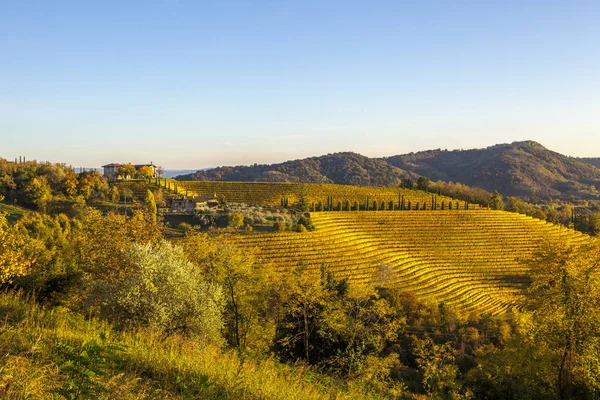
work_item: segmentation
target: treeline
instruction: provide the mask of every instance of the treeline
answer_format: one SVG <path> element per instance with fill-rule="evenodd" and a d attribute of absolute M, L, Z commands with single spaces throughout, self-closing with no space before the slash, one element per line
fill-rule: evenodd
<path fill-rule="evenodd" d="M 95 197 L 110 197 L 110 188 L 108 184 L 99 172 L 94 170 L 78 173 L 71 167 L 63 164 L 40 163 L 35 161 L 15 162 L 0 159 L 0 199 L 25 206 L 31 208 L 56 214 L 64 213 L 72 215 L 82 208 L 89 199 Z"/>
<path fill-rule="evenodd" d="M 329 273 L 326 265 L 316 272 L 301 264 L 291 271 L 278 271 L 276 258 L 268 264 L 256 262 L 251 254 L 239 250 L 223 237 L 191 231 L 175 244 L 166 242 L 152 215 L 137 211 L 130 217 L 87 209 L 75 218 L 33 213 L 12 224 L 0 217 L 0 278 L 5 289 L 22 290 L 35 296 L 37 302 L 109 321 L 120 333 L 148 329 L 165 339 L 177 337 L 227 353 L 233 351 L 252 361 L 272 357 L 284 363 L 309 366 L 319 376 L 328 377 L 361 398 L 411 398 L 419 394 L 448 399 L 486 398 L 593 399 L 600 395 L 599 360 L 600 327 L 596 320 L 600 307 L 597 266 L 600 262 L 600 251 L 597 245 L 576 249 L 554 244 L 529 262 L 532 283 L 522 307 L 501 318 L 474 314 L 464 315 L 443 304 L 424 303 L 390 284 L 390 268 L 383 264 L 376 275 L 376 288 L 355 287 Z M 73 363 L 54 365 L 67 380 L 56 390 L 66 396 L 84 392 L 82 385 L 97 384 L 87 398 L 95 398 L 108 389 L 101 378 L 81 377 L 83 369 Z M 170 396 L 195 397 L 198 384 L 190 380 L 168 388 Z M 0 359 L 0 367 L 19 360 L 9 355 Z M 152 384 L 165 390 L 164 373 Z M 85 361 L 87 370 L 96 368 L 92 361 Z M 11 323 L 9 318 L 2 321 L 4 327 Z"/>

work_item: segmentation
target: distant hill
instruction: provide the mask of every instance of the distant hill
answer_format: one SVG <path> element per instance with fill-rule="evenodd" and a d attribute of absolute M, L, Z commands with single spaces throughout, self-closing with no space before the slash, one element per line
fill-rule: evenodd
<path fill-rule="evenodd" d="M 386 159 L 392 165 L 409 170 L 434 180 L 452 181 L 480 187 L 489 191 L 497 190 L 506 195 L 547 197 L 551 196 L 564 197 L 573 196 L 583 198 L 596 195 L 600 186 L 600 169 L 573 157 L 568 157 L 548 149 L 533 140 L 508 144 L 501 144 L 482 149 L 446 151 L 442 150 L 433 150 L 390 157 Z"/>
<path fill-rule="evenodd" d="M 380 186 L 397 186 L 403 178 L 425 176 L 432 180 L 451 181 L 482 188 L 489 191 L 498 190 L 504 195 L 521 196 L 590 198 L 598 195 L 600 188 L 600 159 L 580 159 L 566 156 L 547 149 L 537 142 L 525 141 L 497 145 L 481 149 L 447 151 L 439 149 L 382 158 L 370 158 L 351 152 L 338 153 L 270 165 L 221 167 L 176 177 L 180 180 L 202 180 L 329 183 Z"/>
<path fill-rule="evenodd" d="M 400 184 L 401 179 L 416 175 L 392 165 L 383 159 L 369 158 L 356 153 L 344 152 L 298 160 L 288 161 L 280 164 L 225 167 L 220 167 L 177 177 L 178 180 L 239 181 L 274 182 L 332 183 L 365 186 L 396 186 Z"/>
<path fill-rule="evenodd" d="M 584 162 L 595 166 L 599 168 L 600 168 L 600 157 L 596 158 L 580 158 L 578 159 Z"/>
<path fill-rule="evenodd" d="M 177 176 L 188 174 L 191 174 L 199 170 L 197 169 L 176 170 L 172 170 L 168 169 L 162 174 L 162 177 L 167 178 L 173 178 Z"/>

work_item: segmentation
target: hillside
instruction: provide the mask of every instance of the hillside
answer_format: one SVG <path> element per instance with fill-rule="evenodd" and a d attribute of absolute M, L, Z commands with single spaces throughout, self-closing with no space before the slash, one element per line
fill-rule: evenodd
<path fill-rule="evenodd" d="M 589 198 L 598 194 L 600 187 L 600 169 L 595 166 L 596 161 L 568 157 L 552 151 L 533 141 L 497 145 L 482 149 L 448 151 L 439 149 L 382 158 L 368 158 L 355 153 L 336 153 L 278 164 L 228 167 L 221 167 L 176 177 L 180 180 L 225 181 L 294 182 L 331 183 L 350 185 L 398 186 L 402 178 L 425 176 L 432 180 L 451 181 L 482 188 L 488 191 L 498 190 L 505 195 L 513 196 L 564 197 Z"/>
<path fill-rule="evenodd" d="M 235 181 L 280 182 L 332 183 L 352 185 L 373 186 L 399 186 L 401 179 L 414 175 L 410 173 L 392 165 L 382 159 L 370 158 L 352 152 L 343 152 L 305 159 L 289 161 L 280 164 L 226 167 L 220 167 L 177 177 L 178 180 Z"/>
<path fill-rule="evenodd" d="M 349 206 L 355 208 L 356 203 L 362 208 L 366 208 L 366 202 L 371 209 L 376 202 L 379 209 L 390 209 L 390 201 L 397 209 L 403 199 L 406 207 L 410 201 L 411 207 L 424 206 L 430 209 L 434 199 L 439 207 L 444 201 L 446 208 L 452 201 L 452 206 L 464 208 L 465 202 L 419 190 L 413 190 L 394 187 L 376 187 L 328 184 L 293 183 L 230 182 L 198 181 L 179 181 L 161 180 L 161 184 L 165 185 L 171 191 L 175 191 L 181 194 L 205 196 L 222 196 L 230 203 L 243 203 L 255 205 L 277 206 L 281 204 L 281 200 L 285 197 L 291 206 L 303 198 L 307 201 L 309 206 L 316 205 L 320 202 L 326 205 L 329 196 L 335 208 L 340 201 L 343 209 L 347 210 Z"/>
<path fill-rule="evenodd" d="M 453 305 L 463 310 L 495 314 L 502 313 L 516 304 L 529 281 L 528 272 L 517 260 L 527 258 L 546 241 L 553 240 L 577 243 L 589 240 L 585 235 L 520 214 L 487 210 L 462 211 L 375 212 L 323 212 L 311 213 L 316 231 L 306 233 L 256 234 L 232 236 L 232 240 L 249 251 L 254 249 L 258 257 L 275 265 L 280 269 L 288 269 L 303 263 L 316 272 L 324 264 L 339 278 L 347 278 L 354 284 L 383 284 L 413 292 L 420 298 Z"/>
<path fill-rule="evenodd" d="M 596 158 L 579 158 L 579 160 L 594 166 L 598 168 L 600 168 L 600 157 Z"/>
<path fill-rule="evenodd" d="M 446 151 L 442 150 L 434 150 L 395 156 L 387 159 L 389 163 L 400 168 L 404 168 L 434 180 L 457 181 L 469 185 L 481 187 L 489 191 L 497 190 L 506 195 L 521 196 L 560 197 L 565 196 L 588 197 L 596 194 L 600 186 L 600 169 L 576 159 L 549 150 L 538 143 L 531 141 L 497 145 L 482 149 Z"/>

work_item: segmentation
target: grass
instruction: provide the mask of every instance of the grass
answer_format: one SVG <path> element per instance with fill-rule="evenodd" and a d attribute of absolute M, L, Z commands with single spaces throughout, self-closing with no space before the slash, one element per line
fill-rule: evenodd
<path fill-rule="evenodd" d="M 345 390 L 326 378 L 305 367 L 284 365 L 270 358 L 260 360 L 240 358 L 236 353 L 205 345 L 192 339 L 178 336 L 169 337 L 145 330 L 121 333 L 115 332 L 109 324 L 93 319 L 86 320 L 80 315 L 62 308 L 46 309 L 14 293 L 2 293 L 0 297 L 0 399 L 54 399 L 77 398 L 112 399 L 351 399 L 369 398 L 363 393 Z"/>
<path fill-rule="evenodd" d="M 0 202 L 0 213 L 7 213 L 7 218 L 10 222 L 14 222 L 22 217 L 27 214 L 31 212 L 31 211 L 19 206 L 14 205 Z"/>

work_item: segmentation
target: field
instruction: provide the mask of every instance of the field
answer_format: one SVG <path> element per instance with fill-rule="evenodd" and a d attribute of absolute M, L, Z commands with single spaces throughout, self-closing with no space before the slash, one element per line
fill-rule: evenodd
<path fill-rule="evenodd" d="M 182 194 L 205 196 L 223 196 L 228 202 L 270 206 L 280 206 L 282 198 L 286 198 L 291 206 L 302 198 L 311 203 L 322 202 L 325 206 L 330 200 L 335 208 L 340 201 L 343 208 L 347 209 L 347 201 L 352 207 L 356 201 L 362 208 L 368 200 L 371 209 L 375 201 L 380 208 L 383 201 L 385 209 L 389 209 L 390 201 L 396 208 L 404 196 L 405 207 L 410 202 L 412 208 L 425 206 L 430 209 L 434 198 L 439 209 L 443 201 L 447 209 L 451 201 L 453 208 L 459 207 L 464 208 L 465 202 L 452 199 L 448 197 L 417 190 L 412 190 L 393 187 L 374 187 L 326 184 L 279 183 L 237 182 L 209 181 L 178 181 L 161 179 L 161 185 Z M 477 207 L 475 204 L 469 207 Z"/>
<path fill-rule="evenodd" d="M 293 268 L 301 264 L 316 272 L 323 264 L 339 278 L 348 278 L 353 284 L 370 285 L 376 284 L 399 287 L 421 298 L 452 305 L 467 312 L 501 314 L 517 304 L 529 281 L 527 270 L 520 261 L 533 253 L 546 241 L 554 240 L 581 243 L 591 239 L 587 236 L 569 229 L 519 214 L 500 211 L 480 210 L 429 211 L 319 212 L 310 214 L 317 230 L 310 232 L 291 232 L 258 234 L 232 235 L 231 240 L 249 251 L 254 251 L 257 257 L 265 262 L 271 262 L 281 270 Z"/>

